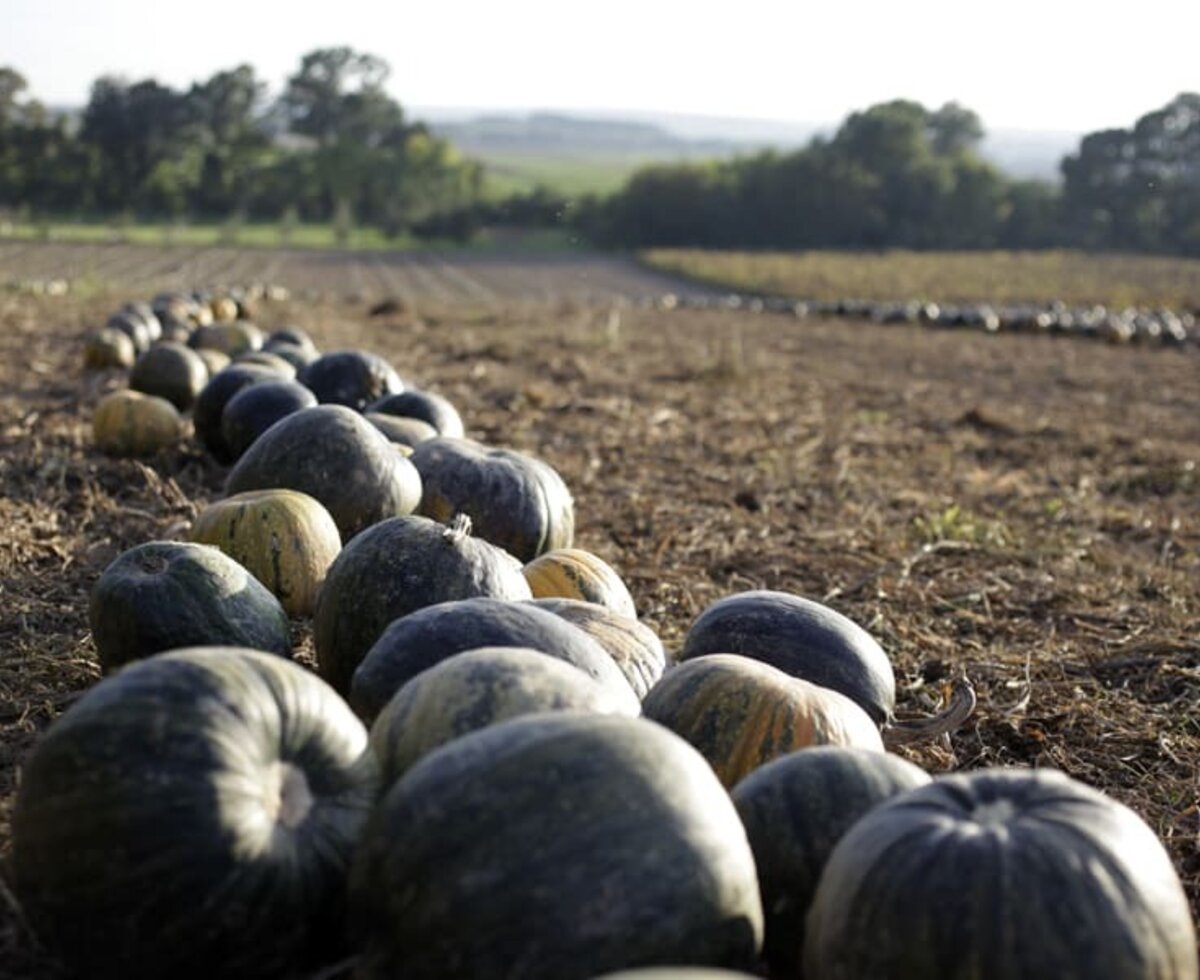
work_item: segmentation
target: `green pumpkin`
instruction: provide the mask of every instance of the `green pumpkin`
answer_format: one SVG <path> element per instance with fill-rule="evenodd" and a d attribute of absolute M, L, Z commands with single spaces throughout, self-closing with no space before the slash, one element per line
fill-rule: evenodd
<path fill-rule="evenodd" d="M 458 738 L 424 757 L 393 785 L 367 824 L 351 875 L 351 920 L 362 956 L 356 971 L 361 980 L 457 978 L 464 980 L 520 976 L 578 980 L 629 967 L 686 962 L 695 965 L 747 968 L 755 963 L 762 935 L 761 907 L 752 855 L 732 803 L 702 758 L 686 743 L 658 725 L 625 716 L 556 712 L 510 720 Z"/>
<path fill-rule="evenodd" d="M 287 614 L 273 594 L 242 566 L 215 547 L 204 544 L 154 540 L 124 552 L 105 569 L 90 593 L 88 613 L 92 634 L 103 669 L 108 672 L 127 663 L 173 649 L 192 646 L 224 645 L 248 647 L 290 657 L 292 653 Z"/>
<path fill-rule="evenodd" d="M 133 665 L 93 687 L 50 727 L 25 763 L 13 818 L 13 882 L 23 913 L 42 944 L 81 976 L 141 980 L 307 976 L 345 954 L 342 921 L 349 861 L 378 789 L 378 772 L 362 725 L 327 686 L 299 665 L 255 651 L 227 647 L 174 651 Z"/>

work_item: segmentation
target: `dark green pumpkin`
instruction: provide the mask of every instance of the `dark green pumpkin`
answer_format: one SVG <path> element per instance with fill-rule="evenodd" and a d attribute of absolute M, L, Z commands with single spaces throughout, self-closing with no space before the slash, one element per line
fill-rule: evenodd
<path fill-rule="evenodd" d="M 637 714 L 626 696 L 595 681 L 575 666 L 535 649 L 515 647 L 484 647 L 457 653 L 412 677 L 397 691 L 371 726 L 370 739 L 382 772 L 384 783 L 387 787 L 425 755 L 445 743 L 476 730 L 526 714 L 565 710 L 601 713 Z"/>
<path fill-rule="evenodd" d="M 226 492 L 230 495 L 254 489 L 283 488 L 300 491 L 320 501 L 332 515 L 345 542 L 378 521 L 414 512 L 421 496 L 420 478 L 411 463 L 391 443 L 358 413 L 341 405 L 320 405 L 296 411 L 280 419 L 251 444 L 227 477 Z"/>
<path fill-rule="evenodd" d="M 163 398 L 173 404 L 181 412 L 188 412 L 209 379 L 208 369 L 203 360 L 192 350 L 181 344 L 170 342 L 156 344 L 139 356 L 130 373 L 129 385 L 131 389 Z"/>
<path fill-rule="evenodd" d="M 870 810 L 901 793 L 931 782 L 925 771 L 893 754 L 831 746 L 811 748 L 787 754 L 758 768 L 734 786 L 731 795 L 745 828 L 756 860 L 766 922 L 764 955 L 774 977 L 800 976 L 805 917 L 813 899 L 823 868 L 835 846 L 850 828 Z"/>
<path fill-rule="evenodd" d="M 222 438 L 233 459 L 239 459 L 260 435 L 281 419 L 302 409 L 316 406 L 317 401 L 311 391 L 294 381 L 280 379 L 250 385 L 236 393 L 226 404 L 222 412 L 221 423 Z"/>
<path fill-rule="evenodd" d="M 295 380 L 297 373 L 297 369 L 291 361 L 286 358 L 269 351 L 259 349 L 238 354 L 232 363 L 247 364 L 254 364 L 268 368 L 284 379 Z"/>
<path fill-rule="evenodd" d="M 520 976 L 577 980 L 628 967 L 675 963 L 748 968 L 754 963 L 763 929 L 752 855 L 730 800 L 699 754 L 662 727 L 635 718 L 562 712 L 514 719 L 464 736 L 427 755 L 394 784 L 372 816 L 355 860 L 351 878 L 351 920 L 363 955 L 357 970 L 360 980 L 456 978 L 463 980 Z"/>
<path fill-rule="evenodd" d="M 263 347 L 263 352 L 271 354 L 288 362 L 295 370 L 297 374 L 320 356 L 314 347 L 308 347 L 282 340 L 270 341 Z"/>
<path fill-rule="evenodd" d="M 684 660 L 712 653 L 734 653 L 760 660 L 789 674 L 842 693 L 860 705 L 880 727 L 893 717 L 895 698 L 895 678 L 889 659 L 872 636 L 850 619 L 820 603 L 789 593 L 760 590 L 736 594 L 719 600 L 703 611 L 689 630 L 679 659 Z"/>
<path fill-rule="evenodd" d="M 250 385 L 280 380 L 277 374 L 259 365 L 230 365 L 214 374 L 199 394 L 193 408 L 193 423 L 196 437 L 204 447 L 219 463 L 226 464 L 233 462 L 235 458 L 222 433 L 221 425 L 224 408 L 237 393 Z"/>
<path fill-rule="evenodd" d="M 734 654 L 712 654 L 686 661 L 668 671 L 643 699 L 643 715 L 671 729 L 697 748 L 711 764 L 724 785 L 732 787 L 753 770 L 786 753 L 812 746 L 837 745 L 884 751 L 879 731 L 861 708 L 840 693 L 790 676 L 760 661 Z"/>
<path fill-rule="evenodd" d="M 643 698 L 662 676 L 670 661 L 661 641 L 654 631 L 640 621 L 623 616 L 606 607 L 587 601 L 563 598 L 542 598 L 533 600 L 533 604 L 554 614 L 586 632 L 600 643 L 613 659 L 638 697 Z"/>
<path fill-rule="evenodd" d="M 42 943 L 81 976 L 146 980 L 307 976 L 345 953 L 341 927 L 351 853 L 378 791 L 378 771 L 361 724 L 327 685 L 296 664 L 249 649 L 205 648 L 171 652 L 130 666 L 85 693 L 43 736 L 24 765 L 13 820 L 13 881 L 24 915 Z"/>
<path fill-rule="evenodd" d="M 500 549 L 470 535 L 468 527 L 449 528 L 421 516 L 391 518 L 368 529 L 347 544 L 328 571 L 313 623 L 316 654 L 321 674 L 341 692 L 348 693 L 354 671 L 390 622 L 421 608 L 456 599 L 487 596 L 503 599 L 529 599 L 530 593 L 518 561 Z"/>
<path fill-rule="evenodd" d="M 807 919 L 804 947 L 805 980 L 883 977 L 898 980 L 1192 980 L 1200 975 L 1195 934 L 1187 899 L 1170 858 L 1150 827 L 1127 807 L 1083 784 L 1051 770 L 992 769 L 942 777 L 871 810 L 841 839 L 827 862 Z"/>
<path fill-rule="evenodd" d="M 249 647 L 288 657 L 292 655 L 288 617 L 275 596 L 238 563 L 213 546 L 175 541 L 151 541 L 127 550 L 110 563 L 91 590 L 88 609 L 89 623 L 102 667 L 107 673 L 129 662 L 172 649 L 191 646 L 225 645 Z"/>
<path fill-rule="evenodd" d="M 297 379 L 312 390 L 320 403 L 343 405 L 361 413 L 373 402 L 386 395 L 401 391 L 405 384 L 388 362 L 378 355 L 363 350 L 343 350 L 324 354 L 301 370 Z"/>
<path fill-rule="evenodd" d="M 106 329 L 114 329 L 126 334 L 134 346 L 135 353 L 140 355 L 149 349 L 153 342 L 151 330 L 146 320 L 135 313 L 127 311 L 122 311 L 110 316 L 106 323 Z"/>
<path fill-rule="evenodd" d="M 399 417 L 414 418 L 425 422 L 433 427 L 439 436 L 460 437 L 464 436 L 464 427 L 459 413 L 449 401 L 437 394 L 417 389 L 410 389 L 378 399 L 368 407 L 367 411 Z"/>
<path fill-rule="evenodd" d="M 574 513 L 571 495 L 558 473 L 541 460 L 511 450 L 486 447 L 471 440 L 441 437 L 417 444 L 411 459 L 421 474 L 423 491 L 419 512 L 444 523 L 461 513 L 469 516 L 477 535 L 503 548 L 525 563 L 547 551 L 571 546 L 574 534 Z"/>
<path fill-rule="evenodd" d="M 482 647 L 529 647 L 575 666 L 620 699 L 630 715 L 639 713 L 639 702 L 622 673 L 606 651 L 586 633 L 550 612 L 526 603 L 486 597 L 477 597 L 430 605 L 394 620 L 373 644 L 353 674 L 349 701 L 361 717 L 369 721 L 375 718 L 401 686 L 421 672 L 458 653 Z"/>
<path fill-rule="evenodd" d="M 288 344 L 306 349 L 315 353 L 317 349 L 311 337 L 304 329 L 297 326 L 285 326 L 272 331 L 267 337 L 263 349 L 270 349 L 280 344 Z"/>
<path fill-rule="evenodd" d="M 367 411 L 364 417 L 369 421 L 392 442 L 412 448 L 419 443 L 437 437 L 437 431 L 426 422 L 418 419 Z"/>

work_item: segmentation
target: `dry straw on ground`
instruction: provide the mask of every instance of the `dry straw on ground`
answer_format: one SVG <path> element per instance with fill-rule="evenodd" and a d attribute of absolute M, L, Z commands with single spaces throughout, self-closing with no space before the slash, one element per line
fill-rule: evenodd
<path fill-rule="evenodd" d="M 747 588 L 785 589 L 824 600 L 875 632 L 896 663 L 902 712 L 928 711 L 964 666 L 980 694 L 974 718 L 948 742 L 907 753 L 933 772 L 991 765 L 1052 765 L 1105 790 L 1136 809 L 1166 841 L 1196 909 L 1200 903 L 1200 351 L 1116 348 L 1053 338 L 973 335 L 739 314 L 621 310 L 567 305 L 408 307 L 394 317 L 366 317 L 366 306 L 270 307 L 265 325 L 292 320 L 310 329 L 322 347 L 364 346 L 388 356 L 402 374 L 440 391 L 460 407 L 471 436 L 537 453 L 558 468 L 575 493 L 580 543 L 621 570 L 644 618 L 675 649 L 693 618 L 713 599 Z M 223 474 L 192 445 L 146 462 L 105 460 L 88 445 L 91 407 L 119 377 L 82 375 L 81 334 L 101 321 L 115 300 L 0 298 L 0 846 L 7 852 L 9 814 L 22 760 L 39 732 L 99 676 L 86 622 L 87 592 L 104 566 L 123 549 L 166 533 L 219 491 Z M 51 977 L 4 890 L 0 895 L 0 959 L 5 975 Z"/>

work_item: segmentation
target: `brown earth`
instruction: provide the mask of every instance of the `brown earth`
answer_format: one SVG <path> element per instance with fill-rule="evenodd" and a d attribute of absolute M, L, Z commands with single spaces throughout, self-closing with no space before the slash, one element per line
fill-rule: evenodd
<path fill-rule="evenodd" d="M 901 715 L 930 711 L 957 670 L 965 668 L 979 695 L 978 711 L 951 740 L 905 753 L 934 773 L 993 765 L 1057 766 L 1131 805 L 1168 845 L 1194 908 L 1200 903 L 1200 351 L 1125 348 L 1047 337 L 988 336 L 728 312 L 675 312 L 564 301 L 533 304 L 410 299 L 402 313 L 368 318 L 365 302 L 267 304 L 260 312 L 263 324 L 300 323 L 327 349 L 359 345 L 387 355 L 402 374 L 444 394 L 461 408 L 470 436 L 536 453 L 560 470 L 576 497 L 579 542 L 621 570 L 643 619 L 676 649 L 694 616 L 716 598 L 747 588 L 784 589 L 823 600 L 872 630 L 890 654 L 897 670 Z M 81 337 L 122 299 L 0 297 L 0 853 L 8 853 L 8 817 L 23 760 L 38 733 L 99 677 L 85 616 L 88 591 L 105 565 L 127 547 L 164 535 L 220 491 L 223 473 L 191 443 L 147 462 L 105 459 L 90 447 L 90 412 L 102 393 L 123 383 L 119 374 L 83 374 Z M 0 892 L 0 975 L 50 978 L 54 969 L 32 944 L 6 888 Z"/>

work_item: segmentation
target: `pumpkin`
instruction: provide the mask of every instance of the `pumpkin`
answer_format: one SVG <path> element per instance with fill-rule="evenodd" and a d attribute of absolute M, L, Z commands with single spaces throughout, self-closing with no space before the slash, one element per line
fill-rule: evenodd
<path fill-rule="evenodd" d="M 314 641 L 320 673 L 341 692 L 348 692 L 354 671 L 391 621 L 421 608 L 450 600 L 482 596 L 504 599 L 530 599 L 530 594 L 519 563 L 504 551 L 470 535 L 469 521 L 446 527 L 416 515 L 383 520 L 349 542 L 329 569 L 314 618 Z"/>
<path fill-rule="evenodd" d="M 205 448 L 219 463 L 230 464 L 235 458 L 231 449 L 225 441 L 221 428 L 222 417 L 225 406 L 240 390 L 253 384 L 279 380 L 279 376 L 260 365 L 231 365 L 213 375 L 199 395 L 193 408 L 193 422 L 197 438 Z"/>
<path fill-rule="evenodd" d="M 741 968 L 753 966 L 762 934 L 761 908 L 752 856 L 730 800 L 699 755 L 671 732 L 638 718 L 559 712 L 514 719 L 465 735 L 426 755 L 393 785 L 369 820 L 351 871 L 351 922 L 362 954 L 357 973 L 363 980 L 455 978 L 536 977 L 579 980 L 622 968 L 675 962 Z"/>
<path fill-rule="evenodd" d="M 543 554 L 525 566 L 524 572 L 535 598 L 570 598 L 603 605 L 618 614 L 633 619 L 638 618 L 635 605 L 627 587 L 613 568 L 596 555 L 578 548 L 560 548 Z"/>
<path fill-rule="evenodd" d="M 138 302 L 124 304 L 120 311 L 119 315 L 138 320 L 144 325 L 149 343 L 153 344 L 162 338 L 162 325 L 150 304 Z"/>
<path fill-rule="evenodd" d="M 312 390 L 320 402 L 346 406 L 362 413 L 370 403 L 385 395 L 401 391 L 405 385 L 389 363 L 376 354 L 359 350 L 343 350 L 324 354 L 301 370 L 298 380 Z"/>
<path fill-rule="evenodd" d="M 126 663 L 176 648 L 204 645 L 244 646 L 291 657 L 288 617 L 274 596 L 242 566 L 213 546 L 185 542 L 151 541 L 127 550 L 109 564 L 91 590 L 88 609 L 89 624 L 102 667 L 107 672 Z"/>
<path fill-rule="evenodd" d="M 268 336 L 264 345 L 264 349 L 271 349 L 281 344 L 286 344 L 302 348 L 315 354 L 317 349 L 309 334 L 298 326 L 285 326 L 274 330 Z"/>
<path fill-rule="evenodd" d="M 431 392 L 415 389 L 411 389 L 388 395 L 372 403 L 367 410 L 371 412 L 400 417 L 414 418 L 432 425 L 438 435 L 454 437 L 462 437 L 464 433 L 463 423 L 458 412 L 450 402 L 441 396 Z"/>
<path fill-rule="evenodd" d="M 129 384 L 131 389 L 163 398 L 170 402 L 181 412 L 188 412 L 209 379 L 209 372 L 203 360 L 192 350 L 183 345 L 172 342 L 164 342 L 155 345 L 138 357 L 130 373 Z"/>
<path fill-rule="evenodd" d="M 766 924 L 764 954 L 773 976 L 792 977 L 800 975 L 805 919 L 826 861 L 839 840 L 868 811 L 900 793 L 927 784 L 931 778 L 918 767 L 892 754 L 851 748 L 828 746 L 789 753 L 756 769 L 734 786 L 731 794 L 749 838 L 758 870 Z"/>
<path fill-rule="evenodd" d="M 84 344 L 84 367 L 97 369 L 112 368 L 129 369 L 135 362 L 136 354 L 133 342 L 128 334 L 120 330 L 106 327 L 89 335 Z"/>
<path fill-rule="evenodd" d="M 1195 935 L 1187 900 L 1169 856 L 1150 827 L 1124 805 L 1054 770 L 993 769 L 945 776 L 870 810 L 838 843 L 825 866 L 806 922 L 803 975 L 810 980 L 868 977 L 931 980 L 971 977 L 989 980 L 1194 980 L 1200 974 Z"/>
<path fill-rule="evenodd" d="M 642 699 L 661 677 L 669 664 L 669 659 L 660 639 L 649 627 L 637 620 L 620 615 L 604 606 L 579 600 L 558 598 L 533 599 L 533 604 L 559 616 L 590 635 L 600 643 L 613 659 L 638 697 Z"/>
<path fill-rule="evenodd" d="M 308 975 L 344 953 L 337 924 L 343 915 L 349 861 L 378 789 L 378 772 L 362 725 L 327 685 L 298 665 L 250 649 L 204 648 L 171 652 L 131 666 L 84 693 L 44 734 L 25 764 L 13 818 L 13 881 L 23 912 L 41 941 L 82 976 L 108 978 L 256 978 Z"/>
<path fill-rule="evenodd" d="M 336 525 L 326 509 L 312 497 L 292 490 L 275 489 L 242 493 L 214 503 L 200 513 L 193 524 L 191 535 L 193 542 L 215 546 L 243 566 L 275 596 L 289 615 L 294 617 L 311 616 L 328 569 L 342 548 Z"/>
<path fill-rule="evenodd" d="M 411 459 L 421 475 L 423 491 L 419 512 L 444 523 L 461 513 L 470 517 L 476 534 L 509 552 L 525 563 L 545 552 L 571 546 L 574 533 L 573 498 L 559 475 L 547 463 L 512 450 L 489 448 L 467 439 L 440 437 L 417 444 Z"/>
<path fill-rule="evenodd" d="M 431 425 L 418 419 L 372 412 L 368 411 L 364 417 L 369 421 L 391 442 L 411 448 L 423 441 L 437 437 L 437 432 Z"/>
<path fill-rule="evenodd" d="M 179 343 L 186 346 L 191 334 L 192 326 L 188 321 L 172 318 L 160 319 L 161 331 L 160 341 Z"/>
<path fill-rule="evenodd" d="M 106 323 L 106 329 L 113 329 L 126 334 L 133 345 L 136 354 L 141 354 L 148 350 L 153 342 L 150 328 L 143 318 L 126 310 L 112 315 Z"/>
<path fill-rule="evenodd" d="M 214 321 L 218 323 L 230 323 L 238 319 L 238 304 L 233 298 L 226 296 L 212 298 L 209 304 Z"/>
<path fill-rule="evenodd" d="M 221 436 L 233 459 L 238 459 L 266 431 L 281 418 L 317 404 L 315 396 L 306 388 L 297 382 L 281 379 L 250 385 L 235 393 L 224 406 L 221 418 Z"/>
<path fill-rule="evenodd" d="M 261 353 L 268 353 L 286 361 L 292 366 L 297 373 L 317 359 L 320 355 L 314 347 L 307 347 L 281 340 L 275 341 L 268 340 Z"/>
<path fill-rule="evenodd" d="M 693 744 L 710 763 L 725 786 L 731 787 L 755 769 L 785 753 L 815 745 L 840 745 L 883 751 L 879 730 L 861 708 L 843 695 L 788 675 L 764 663 L 734 654 L 711 654 L 682 663 L 666 673 L 642 700 L 643 715 L 668 727 Z"/>
<path fill-rule="evenodd" d="M 238 355 L 233 363 L 240 363 L 255 364 L 270 369 L 283 378 L 289 380 L 294 380 L 297 374 L 297 368 L 287 359 L 268 351 L 262 350 L 253 350 Z"/>
<path fill-rule="evenodd" d="M 231 471 L 225 484 L 228 495 L 255 489 L 286 488 L 304 492 L 320 501 L 331 513 L 345 542 L 379 520 L 414 512 L 421 496 L 420 476 L 405 456 L 394 450 L 386 438 L 357 413 L 341 405 L 318 405 L 285 415 L 253 442 Z"/>
<path fill-rule="evenodd" d="M 684 660 L 712 653 L 734 653 L 757 659 L 797 677 L 839 692 L 857 702 L 880 727 L 892 718 L 895 702 L 895 679 L 889 659 L 872 636 L 851 620 L 821 603 L 788 593 L 760 590 L 731 595 L 712 604 L 699 615 L 687 634 L 680 659 Z"/>
<path fill-rule="evenodd" d="M 209 348 L 202 348 L 195 351 L 197 355 L 204 363 L 208 371 L 209 379 L 228 367 L 232 363 L 229 356 L 219 351 Z"/>
<path fill-rule="evenodd" d="M 138 456 L 151 455 L 176 444 L 183 438 L 185 431 L 184 421 L 172 404 L 164 399 L 126 389 L 107 394 L 97 405 L 93 418 L 93 440 L 102 452 L 116 456 Z"/>
<path fill-rule="evenodd" d="M 631 715 L 639 712 L 638 700 L 609 654 L 590 636 L 555 615 L 528 604 L 483 596 L 429 605 L 394 620 L 377 639 L 353 673 L 349 702 L 362 718 L 369 721 L 375 718 L 401 686 L 416 675 L 457 653 L 482 647 L 526 647 L 569 663 L 611 691 Z"/>
<path fill-rule="evenodd" d="M 265 338 L 262 332 L 256 325 L 247 321 L 219 322 L 197 327 L 189 339 L 189 345 L 196 348 L 213 348 L 233 357 L 246 352 L 261 349 Z"/>
<path fill-rule="evenodd" d="M 598 683 L 568 662 L 531 648 L 489 646 L 456 653 L 412 677 L 394 694 L 370 728 L 370 742 L 380 764 L 384 785 L 389 786 L 418 760 L 442 744 L 484 727 L 523 715 L 547 711 L 568 710 L 602 713 L 636 714 L 625 697 Z"/>

